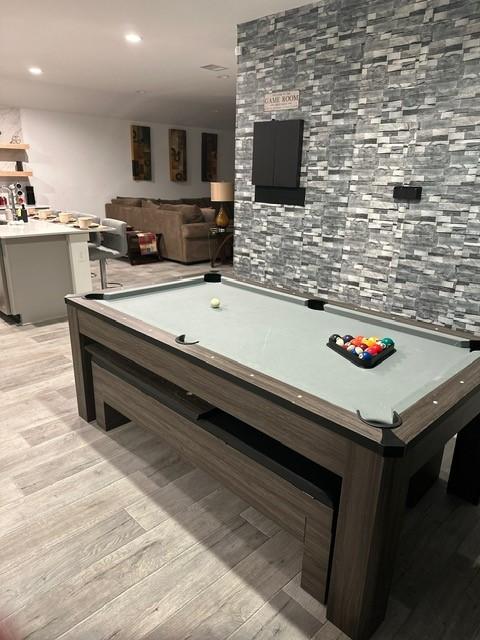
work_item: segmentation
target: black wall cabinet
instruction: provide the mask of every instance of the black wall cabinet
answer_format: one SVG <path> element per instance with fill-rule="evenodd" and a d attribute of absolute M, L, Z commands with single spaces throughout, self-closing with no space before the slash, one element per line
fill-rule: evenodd
<path fill-rule="evenodd" d="M 285 121 L 278 121 L 258 122 L 254 124 L 253 162 L 252 179 L 253 184 L 261 186 L 295 188 L 299 186 L 304 120 L 287 120 Z"/>
<path fill-rule="evenodd" d="M 304 124 L 303 120 L 274 121 L 258 122 L 254 124 L 252 183 L 256 185 L 255 196 L 255 201 L 284 204 L 304 205 L 305 189 L 299 188 Z"/>

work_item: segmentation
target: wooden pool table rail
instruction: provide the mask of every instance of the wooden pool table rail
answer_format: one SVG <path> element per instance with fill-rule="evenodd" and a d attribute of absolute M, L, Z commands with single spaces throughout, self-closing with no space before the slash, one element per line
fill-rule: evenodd
<path fill-rule="evenodd" d="M 411 446 L 425 435 L 438 418 L 453 410 L 458 410 L 462 402 L 471 402 L 471 395 L 480 390 L 480 358 L 441 385 L 438 389 L 423 397 L 402 413 L 402 426 L 392 430 L 378 429 L 365 424 L 353 413 L 318 397 L 289 385 L 207 349 L 201 345 L 178 345 L 173 335 L 93 299 L 86 299 L 80 296 L 67 297 L 67 306 L 78 308 L 83 327 L 79 332 L 96 340 L 96 333 L 103 334 L 98 340 L 108 346 L 124 344 L 124 348 L 133 352 L 140 349 L 143 358 L 148 358 L 149 351 L 148 344 L 162 348 L 162 359 L 171 362 L 186 359 L 185 367 L 193 366 L 198 375 L 198 383 L 202 385 L 202 378 L 221 375 L 223 386 L 231 391 L 228 382 L 232 381 L 236 388 L 241 385 L 247 396 L 252 392 L 257 402 L 263 397 L 266 406 L 273 401 L 275 412 L 281 406 L 287 410 L 318 424 L 350 440 L 355 439 L 358 443 L 371 448 L 386 456 L 402 456 L 406 447 Z M 126 331 L 131 335 L 127 344 L 121 335 Z M 230 394 L 224 394 L 226 403 L 231 401 Z M 94 321 L 94 317 L 102 320 L 105 326 Z M 212 389 L 211 384 L 206 386 L 205 392 Z M 221 393 L 222 389 L 220 384 L 216 392 Z M 480 413 L 480 394 L 477 407 Z M 238 405 L 238 411 L 243 412 L 244 408 Z M 242 413 L 238 418 L 247 419 Z M 181 386 L 181 381 L 172 380 Z M 477 406 L 477 397 L 472 403 Z M 227 410 L 234 413 L 230 406 Z"/>

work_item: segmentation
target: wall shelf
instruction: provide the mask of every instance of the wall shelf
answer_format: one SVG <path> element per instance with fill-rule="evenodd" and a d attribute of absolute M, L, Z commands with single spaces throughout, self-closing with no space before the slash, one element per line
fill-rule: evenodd
<path fill-rule="evenodd" d="M 0 178 L 11 177 L 19 177 L 17 178 L 29 177 L 33 175 L 33 171 L 4 171 L 0 170 Z"/>
<path fill-rule="evenodd" d="M 31 147 L 30 146 L 29 144 L 21 143 L 0 143 L 0 150 L 27 150 Z"/>

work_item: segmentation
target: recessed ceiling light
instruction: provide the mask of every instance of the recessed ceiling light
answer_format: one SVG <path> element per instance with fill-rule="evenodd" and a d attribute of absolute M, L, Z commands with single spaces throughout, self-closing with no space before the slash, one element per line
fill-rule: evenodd
<path fill-rule="evenodd" d="M 27 70 L 33 75 L 41 75 L 43 72 L 41 68 L 37 67 L 31 67 Z"/>
<path fill-rule="evenodd" d="M 138 43 L 142 41 L 142 37 L 139 35 L 135 33 L 129 33 L 125 35 L 125 37 L 126 41 L 130 43 Z"/>
<path fill-rule="evenodd" d="M 136 94 L 142 95 L 147 93 L 146 90 L 144 90 L 138 89 L 140 90 L 136 90 Z"/>
<path fill-rule="evenodd" d="M 231 76 L 227 74 L 225 74 L 217 76 L 218 79 L 229 79 Z"/>
<path fill-rule="evenodd" d="M 200 68 L 210 71 L 215 72 L 222 71 L 227 69 L 227 67 L 222 66 L 214 64 L 210 64 L 202 66 Z"/>

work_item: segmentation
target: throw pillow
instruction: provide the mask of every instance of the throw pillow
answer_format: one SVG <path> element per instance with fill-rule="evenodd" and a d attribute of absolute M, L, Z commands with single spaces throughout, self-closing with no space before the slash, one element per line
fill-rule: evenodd
<path fill-rule="evenodd" d="M 179 208 L 182 214 L 183 223 L 186 224 L 195 223 L 204 221 L 204 218 L 200 209 L 197 205 L 180 205 Z"/>
<path fill-rule="evenodd" d="M 146 199 L 146 198 L 142 200 L 142 205 L 140 206 L 145 207 L 158 206 L 162 203 L 159 200 L 155 199 Z"/>
<path fill-rule="evenodd" d="M 185 198 L 181 200 L 185 204 L 196 204 L 201 208 L 210 208 L 211 206 L 211 201 L 209 197 L 200 197 L 196 198 Z"/>
<path fill-rule="evenodd" d="M 163 210 L 168 211 L 178 211 L 180 206 L 183 206 L 178 204 L 173 204 L 162 202 L 161 203 L 157 205 L 157 206 Z"/>
<path fill-rule="evenodd" d="M 150 204 L 145 208 L 155 209 L 159 211 L 174 212 L 179 212 L 182 216 L 182 222 L 186 224 L 198 222 L 203 222 L 204 218 L 202 212 L 198 206 L 194 205 L 174 205 L 163 203 L 159 205 L 154 204 Z"/>
<path fill-rule="evenodd" d="M 216 214 L 216 210 L 213 208 L 201 208 L 201 211 L 205 222 L 207 222 L 213 224 L 215 220 Z"/>
<path fill-rule="evenodd" d="M 187 224 L 199 222 L 203 222 L 204 218 L 200 209 L 197 205 L 186 205 L 182 204 L 178 205 L 171 205 L 163 203 L 159 207 L 165 210 L 175 212 L 180 212 L 182 216 L 183 223 Z"/>

